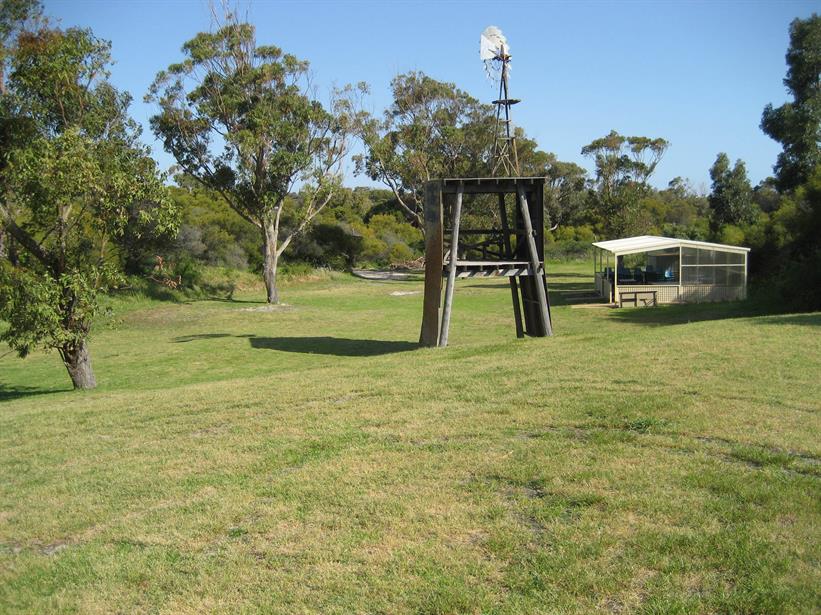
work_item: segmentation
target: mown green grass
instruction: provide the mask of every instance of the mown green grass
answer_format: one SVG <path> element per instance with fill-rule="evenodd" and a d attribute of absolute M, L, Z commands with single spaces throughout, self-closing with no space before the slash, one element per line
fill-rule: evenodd
<path fill-rule="evenodd" d="M 366 282 L 339 275 L 284 288 L 285 309 L 260 312 L 262 293 L 236 293 L 235 300 L 162 303 L 135 298 L 115 300 L 115 314 L 96 329 L 91 346 L 100 389 L 89 393 L 72 393 L 56 354 L 0 358 L 0 612 L 313 613 L 804 613 L 821 611 L 821 443 L 819 439 L 821 314 L 759 315 L 744 303 L 649 309 L 576 309 L 567 304 L 590 284 L 586 264 L 552 266 L 555 338 L 517 340 L 513 333 L 509 291 L 500 283 L 462 282 L 457 290 L 449 349 L 417 349 L 422 294 L 391 295 L 421 289 L 420 282 Z"/>

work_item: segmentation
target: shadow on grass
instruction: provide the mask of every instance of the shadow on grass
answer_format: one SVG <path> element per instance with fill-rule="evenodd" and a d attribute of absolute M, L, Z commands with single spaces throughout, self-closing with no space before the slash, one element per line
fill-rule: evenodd
<path fill-rule="evenodd" d="M 628 308 L 616 309 L 611 312 L 611 317 L 620 321 L 638 325 L 672 325 L 706 321 L 756 317 L 755 325 L 784 325 L 821 326 L 821 313 L 799 314 L 779 311 L 772 306 L 751 301 L 735 302 L 665 305 L 654 307 Z"/>
<path fill-rule="evenodd" d="M 757 320 L 757 324 L 766 325 L 787 325 L 814 326 L 821 326 L 821 312 L 817 313 L 803 314 L 774 314 Z"/>
<path fill-rule="evenodd" d="M 581 303 L 592 303 L 605 302 L 597 294 L 591 283 L 583 281 L 575 282 L 553 279 L 554 276 L 549 276 L 548 281 L 549 298 L 551 305 L 558 306 L 571 305 Z M 496 281 L 494 282 L 477 282 L 461 285 L 457 283 L 457 293 L 459 288 L 468 288 L 510 290 L 509 281 Z M 579 277 L 566 274 L 559 274 L 555 277 Z"/>
<path fill-rule="evenodd" d="M 417 343 L 402 341 L 396 341 L 338 338 L 327 336 L 289 337 L 261 337 L 251 334 L 236 335 L 225 333 L 205 333 L 177 337 L 172 339 L 172 343 L 184 343 L 201 340 L 208 340 L 226 338 L 248 339 L 252 349 L 264 349 L 307 354 L 318 354 L 338 356 L 375 356 L 413 350 L 419 347 Z"/>
<path fill-rule="evenodd" d="M 548 287 L 550 291 L 569 292 L 588 292 L 592 293 L 596 292 L 592 285 L 582 282 L 563 282 L 549 281 Z"/>
<path fill-rule="evenodd" d="M 215 339 L 229 337 L 243 337 L 241 336 L 233 336 L 232 334 L 224 333 L 206 333 L 204 334 L 198 334 L 181 336 L 177 337 L 172 340 L 175 343 L 184 343 L 198 340 Z"/>
<path fill-rule="evenodd" d="M 637 325 L 656 325 L 654 326 L 685 324 L 696 322 L 737 318 L 745 318 L 762 314 L 760 307 L 747 302 L 727 302 L 721 303 L 662 305 L 656 307 L 622 308 L 616 309 L 611 312 L 611 317 L 616 320 Z"/>
<path fill-rule="evenodd" d="M 63 389 L 43 389 L 35 387 L 25 386 L 8 386 L 0 383 L 0 402 L 38 395 L 43 395 L 70 391 L 73 390 L 69 388 Z"/>
<path fill-rule="evenodd" d="M 419 347 L 417 343 L 402 341 L 394 341 L 338 338 L 325 336 L 315 337 L 250 337 L 249 341 L 253 349 L 265 349 L 308 354 L 318 354 L 338 356 L 375 356 L 415 350 Z"/>

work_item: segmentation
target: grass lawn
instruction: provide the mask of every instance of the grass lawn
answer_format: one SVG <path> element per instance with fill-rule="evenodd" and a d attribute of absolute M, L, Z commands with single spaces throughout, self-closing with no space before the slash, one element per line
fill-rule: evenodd
<path fill-rule="evenodd" d="M 100 388 L 75 394 L 57 355 L 37 353 L 22 361 L 0 348 L 0 565 L 0 612 L 153 613 L 805 613 L 821 611 L 821 314 L 758 315 L 744 303 L 614 310 L 571 308 L 568 299 L 591 286 L 588 262 L 550 267 L 555 338 L 516 340 L 506 284 L 463 280 L 457 288 L 449 349 L 417 349 L 422 297 L 420 281 L 371 282 L 340 275 L 283 288 L 284 307 L 267 312 L 260 292 L 238 293 L 233 301 L 161 302 L 133 298 L 114 301 L 115 314 L 96 327 L 90 348 Z"/>

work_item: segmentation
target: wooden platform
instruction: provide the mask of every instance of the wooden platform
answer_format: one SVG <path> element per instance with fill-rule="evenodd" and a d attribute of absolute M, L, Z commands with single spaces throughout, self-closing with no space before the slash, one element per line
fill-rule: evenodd
<path fill-rule="evenodd" d="M 531 275 L 540 275 L 544 273 L 543 264 L 540 264 L 538 271 L 534 273 L 530 265 L 527 261 L 470 261 L 458 260 L 456 264 L 457 271 L 456 278 L 493 277 L 509 277 Z M 443 269 L 442 273 L 443 277 L 448 277 L 448 272 L 447 263 L 443 263 Z"/>

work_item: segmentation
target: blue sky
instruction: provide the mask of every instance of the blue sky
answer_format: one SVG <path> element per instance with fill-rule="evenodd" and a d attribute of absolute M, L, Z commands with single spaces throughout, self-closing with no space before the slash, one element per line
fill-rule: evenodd
<path fill-rule="evenodd" d="M 795 17 L 806 17 L 819 8 L 818 2 L 387 2 L 255 1 L 239 4 L 257 28 L 259 43 L 276 45 L 310 62 L 316 85 L 327 92 L 332 86 L 365 80 L 372 88 L 367 107 L 378 113 L 390 102 L 389 81 L 398 73 L 418 69 L 439 80 L 450 81 L 481 100 L 491 101 L 495 94 L 478 58 L 478 35 L 488 25 L 500 26 L 510 42 L 513 59 L 511 94 L 524 101 L 514 109 L 514 120 L 547 151 L 590 168 L 579 152 L 584 145 L 614 129 L 623 134 L 666 138 L 672 143 L 652 182 L 661 187 L 676 175 L 689 178 L 696 187 L 709 188 L 708 170 L 720 150 L 745 161 L 753 184 L 770 174 L 780 147 L 757 128 L 766 103 L 780 104 L 789 98 L 783 85 L 789 24 Z M 155 109 L 141 101 L 156 72 L 181 59 L 181 43 L 211 26 L 210 9 L 207 0 L 126 1 L 45 0 L 46 14 L 60 19 L 62 25 L 91 27 L 97 36 L 113 41 L 112 82 L 134 95 L 132 115 L 145 126 L 144 138 L 164 169 L 174 162 L 151 136 L 147 121 Z M 349 173 L 349 185 L 370 183 Z"/>

